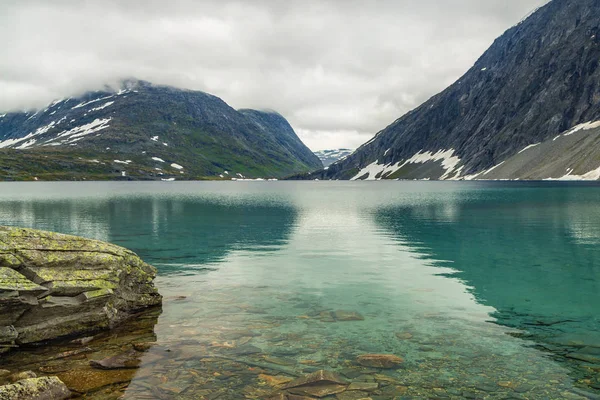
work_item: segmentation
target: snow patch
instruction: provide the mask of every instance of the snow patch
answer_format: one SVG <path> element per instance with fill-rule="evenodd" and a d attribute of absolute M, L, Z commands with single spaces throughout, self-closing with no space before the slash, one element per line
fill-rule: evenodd
<path fill-rule="evenodd" d="M 487 170 L 481 173 L 481 175 L 485 175 L 493 171 L 501 166 L 506 162 L 504 161 Z"/>
<path fill-rule="evenodd" d="M 110 99 L 114 97 L 113 95 L 105 97 L 101 98 L 100 98 L 86 102 L 81 103 L 71 108 L 73 109 L 71 110 L 81 108 L 94 103 L 105 100 Z"/>
<path fill-rule="evenodd" d="M 519 152 L 518 154 L 520 154 L 532 148 L 539 146 L 542 143 L 535 143 L 537 144 L 533 144 L 529 145 L 520 151 Z"/>
<path fill-rule="evenodd" d="M 127 165 L 133 162 L 131 161 L 133 160 L 128 160 L 124 161 L 120 160 L 113 160 L 113 162 L 119 164 L 123 164 Z"/>
<path fill-rule="evenodd" d="M 47 143 L 53 142 L 61 138 L 65 139 L 67 143 L 75 141 L 73 139 L 81 138 L 88 135 L 93 133 L 98 132 L 109 127 L 108 123 L 110 122 L 112 118 L 105 119 L 96 119 L 91 123 L 76 127 L 66 131 L 59 133 L 55 138 L 51 139 L 46 142 Z"/>
<path fill-rule="evenodd" d="M 600 121 L 591 121 L 589 122 L 583 123 L 578 125 L 574 127 L 570 130 L 563 134 L 557 136 L 552 140 L 555 141 L 561 137 L 565 137 L 581 131 L 589 130 L 597 128 L 600 128 Z"/>
<path fill-rule="evenodd" d="M 574 169 L 567 169 L 567 174 L 562 177 L 558 178 L 548 178 L 544 181 L 595 181 L 600 180 L 600 167 L 587 173 L 582 175 L 571 175 Z"/>
<path fill-rule="evenodd" d="M 151 140 L 156 142 L 157 140 L 158 142 L 159 136 L 153 136 L 151 139 Z"/>
<path fill-rule="evenodd" d="M 157 157 L 152 157 L 152 160 L 159 162 L 165 163 L 163 162 L 166 162 L 162 159 Z"/>
<path fill-rule="evenodd" d="M 178 164 L 174 163 L 172 163 L 171 166 L 172 167 L 176 169 L 180 170 L 184 169 L 184 167 Z"/>
<path fill-rule="evenodd" d="M 170 182 L 172 182 L 176 180 L 175 178 L 162 178 L 161 181 Z"/>
<path fill-rule="evenodd" d="M 600 121 L 595 121 L 593 122 L 582 123 L 582 124 L 576 126 L 562 136 L 568 136 L 573 134 L 579 131 L 591 130 L 592 129 L 599 128 L 600 126 Z"/>
<path fill-rule="evenodd" d="M 443 180 L 449 179 L 451 174 L 454 173 L 456 179 L 462 170 L 462 168 L 456 169 L 462 160 L 455 155 L 455 149 L 440 150 L 435 153 L 429 151 L 425 152 L 421 150 L 403 163 L 401 161 L 394 164 L 379 164 L 378 160 L 362 169 L 352 180 L 356 180 L 368 174 L 365 180 L 377 180 L 387 175 L 391 175 L 408 164 L 423 164 L 429 162 L 440 162 L 446 172 L 438 179 Z"/>
<path fill-rule="evenodd" d="M 26 149 L 30 147 L 38 141 L 36 139 L 32 139 L 24 143 L 17 147 L 15 148 L 18 149 Z"/>
<path fill-rule="evenodd" d="M 363 176 L 368 175 L 362 180 L 379 180 L 385 175 L 389 173 L 393 173 L 399 169 L 401 163 L 385 165 L 379 164 L 378 160 L 373 163 L 369 165 L 364 168 L 354 177 L 350 180 L 357 180 Z"/>
<path fill-rule="evenodd" d="M 94 108 L 93 108 L 87 112 L 89 112 L 98 111 L 106 108 L 114 104 L 114 101 L 110 101 L 101 106 Z"/>
<path fill-rule="evenodd" d="M 38 136 L 46 133 L 56 125 L 56 121 L 52 121 L 47 125 L 39 128 L 35 131 L 30 133 L 22 138 L 12 139 L 8 139 L 4 141 L 0 141 L 0 148 L 12 147 L 17 144 L 23 142 L 28 142 L 25 144 L 23 144 L 16 148 L 23 149 L 29 147 L 34 144 L 37 140 L 31 141 L 30 139 L 36 136 Z"/>
<path fill-rule="evenodd" d="M 39 112 L 40 111 L 36 111 L 34 114 L 29 117 L 26 121 L 28 121 L 35 117 Z"/>

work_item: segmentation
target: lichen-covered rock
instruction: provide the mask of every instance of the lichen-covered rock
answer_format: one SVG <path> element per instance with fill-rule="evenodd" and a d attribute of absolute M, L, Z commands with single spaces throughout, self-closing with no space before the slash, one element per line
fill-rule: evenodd
<path fill-rule="evenodd" d="M 16 383 L 8 385 L 0 386 L 0 400 L 60 400 L 69 398 L 71 393 L 65 384 L 56 377 L 42 377 L 22 380 Z"/>
<path fill-rule="evenodd" d="M 37 342 L 111 328 L 142 309 L 161 304 L 161 298 L 153 284 L 156 270 L 127 249 L 99 241 L 44 231 L 0 226 L 0 353 L 22 344 Z"/>

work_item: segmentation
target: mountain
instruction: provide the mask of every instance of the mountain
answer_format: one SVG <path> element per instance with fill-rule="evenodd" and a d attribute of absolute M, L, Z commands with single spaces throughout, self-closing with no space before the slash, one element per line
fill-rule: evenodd
<path fill-rule="evenodd" d="M 324 167 L 328 167 L 332 164 L 350 155 L 355 150 L 341 148 L 343 149 L 320 150 L 313 153 L 321 160 Z"/>
<path fill-rule="evenodd" d="M 590 179 L 597 176 L 592 172 L 600 168 L 600 146 L 596 121 L 600 120 L 600 0 L 553 0 L 499 37 L 468 72 L 448 88 L 394 122 L 357 150 L 354 154 L 324 170 L 299 178 L 312 179 L 553 179 L 578 176 Z M 566 138 L 578 146 L 566 144 Z M 553 140 L 560 135 L 561 140 Z"/>
<path fill-rule="evenodd" d="M 80 97 L 55 101 L 43 110 L 26 113 L 11 113 L 0 116 L 0 179 L 25 179 L 34 177 L 44 179 L 225 179 L 230 177 L 267 178 L 281 178 L 292 174 L 312 171 L 322 167 L 321 162 L 301 141 L 285 118 L 273 111 L 235 110 L 218 97 L 206 93 L 155 85 L 141 81 L 125 81 L 120 91 L 107 90 L 88 93 Z"/>

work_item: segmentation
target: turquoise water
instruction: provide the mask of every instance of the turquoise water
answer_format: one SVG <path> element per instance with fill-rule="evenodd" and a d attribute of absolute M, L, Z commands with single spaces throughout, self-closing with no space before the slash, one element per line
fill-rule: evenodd
<path fill-rule="evenodd" d="M 148 387 L 159 387 L 166 398 L 265 398 L 276 389 L 264 375 L 295 377 L 317 369 L 335 370 L 349 379 L 380 383 L 370 398 L 590 398 L 599 387 L 600 351 L 600 184 L 549 183 L 351 182 L 249 182 L 215 183 L 0 183 L 0 224 L 33 227 L 106 240 L 132 249 L 159 270 L 157 284 L 166 301 L 154 330 L 157 342 L 131 384 L 122 389 L 125 399 L 157 397 Z M 400 370 L 374 370 L 357 366 L 356 357 L 366 353 L 396 354 L 405 360 Z M 334 311 L 356 312 L 363 320 L 335 321 Z"/>

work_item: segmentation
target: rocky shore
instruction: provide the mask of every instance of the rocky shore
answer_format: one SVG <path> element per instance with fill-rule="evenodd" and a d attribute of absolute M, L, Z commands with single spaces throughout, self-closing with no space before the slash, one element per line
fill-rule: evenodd
<path fill-rule="evenodd" d="M 99 241 L 55 233 L 11 227 L 0 227 L 0 354 L 25 345 L 29 345 L 59 338 L 80 335 L 112 328 L 139 311 L 161 303 L 161 298 L 153 284 L 156 273 L 155 268 L 145 263 L 130 250 Z"/>

